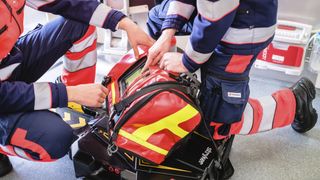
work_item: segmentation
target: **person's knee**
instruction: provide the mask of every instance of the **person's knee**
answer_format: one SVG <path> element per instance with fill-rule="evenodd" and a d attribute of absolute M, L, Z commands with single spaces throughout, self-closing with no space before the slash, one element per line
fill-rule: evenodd
<path fill-rule="evenodd" d="M 65 123 L 61 122 L 63 123 L 56 124 L 54 127 L 47 131 L 42 141 L 47 143 L 48 144 L 44 145 L 47 152 L 51 158 L 52 159 L 58 159 L 62 157 L 67 154 L 73 141 L 75 136 L 74 137 L 73 131 L 71 127 Z"/>
<path fill-rule="evenodd" d="M 68 152 L 70 147 L 72 143 L 75 138 L 72 128 L 66 123 L 62 119 L 58 114 L 47 111 L 35 111 L 23 115 L 20 120 L 11 139 L 11 144 L 20 148 L 25 149 L 31 154 L 32 158 L 37 160 L 44 161 L 49 161 L 61 158 Z"/>
<path fill-rule="evenodd" d="M 89 33 L 93 34 L 94 33 L 96 34 L 96 29 L 94 26 L 90 25 L 80 22 L 68 19 L 65 19 L 63 18 L 65 22 L 63 28 L 64 28 L 64 32 L 68 33 L 68 35 L 71 39 L 72 42 L 75 42 L 79 40 L 85 36 Z M 90 32 L 88 32 L 89 30 Z M 92 30 L 93 32 L 91 32 Z"/>

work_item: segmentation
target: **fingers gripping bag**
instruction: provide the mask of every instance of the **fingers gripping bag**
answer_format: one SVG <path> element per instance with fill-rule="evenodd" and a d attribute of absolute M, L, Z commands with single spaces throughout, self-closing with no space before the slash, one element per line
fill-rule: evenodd
<path fill-rule="evenodd" d="M 163 162 L 165 158 L 182 144 L 186 142 L 187 136 L 198 127 L 202 118 L 201 112 L 197 98 L 199 91 L 199 84 L 192 75 L 181 75 L 173 74 L 161 69 L 157 66 L 151 67 L 148 71 L 141 74 L 141 70 L 146 60 L 146 49 L 141 49 L 140 57 L 137 61 L 131 53 L 125 56 L 112 68 L 107 77 L 108 81 L 106 84 L 110 91 L 108 98 L 108 102 L 110 118 L 109 120 L 110 128 L 109 127 L 111 148 L 116 147 L 128 153 L 139 157 L 152 163 L 159 164 Z"/>

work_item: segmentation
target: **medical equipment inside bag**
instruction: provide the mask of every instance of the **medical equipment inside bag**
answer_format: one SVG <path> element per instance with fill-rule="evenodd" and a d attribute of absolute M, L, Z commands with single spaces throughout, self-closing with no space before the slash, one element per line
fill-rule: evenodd
<path fill-rule="evenodd" d="M 196 129 L 200 123 L 202 117 L 197 98 L 199 88 L 199 84 L 192 77 L 185 75 L 175 75 L 163 70 L 156 66 L 150 68 L 150 70 L 141 74 L 141 70 L 146 60 L 146 53 L 141 55 L 138 61 L 130 54 L 123 57 L 121 61 L 114 66 L 108 75 L 110 81 L 106 86 L 111 90 L 108 99 L 110 112 L 110 117 L 109 122 L 110 126 L 111 144 L 118 147 L 127 152 L 153 163 L 159 164 L 163 162 L 168 155 L 187 139 L 188 135 Z"/>

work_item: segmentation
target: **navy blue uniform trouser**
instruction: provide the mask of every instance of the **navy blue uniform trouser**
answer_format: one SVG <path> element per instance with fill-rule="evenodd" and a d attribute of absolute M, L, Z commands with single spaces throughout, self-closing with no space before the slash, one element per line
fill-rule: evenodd
<path fill-rule="evenodd" d="M 39 161 L 51 161 L 63 157 L 68 151 L 74 139 L 73 132 L 70 126 L 65 123 L 60 116 L 47 110 L 41 111 L 22 112 L 7 114 L 0 114 L 0 132 L 1 142 L 0 151 L 5 154 L 16 155 L 27 159 Z M 11 81 L 23 81 L 29 83 L 34 82 L 40 78 L 59 58 L 65 54 L 72 45 L 72 43 L 78 40 L 86 33 L 88 26 L 84 24 L 62 18 L 57 19 L 43 26 L 39 25 L 33 30 L 21 37 L 20 37 L 11 53 L 6 57 L 6 61 L 16 62 L 20 62 L 21 66 L 16 69 L 8 80 Z"/>

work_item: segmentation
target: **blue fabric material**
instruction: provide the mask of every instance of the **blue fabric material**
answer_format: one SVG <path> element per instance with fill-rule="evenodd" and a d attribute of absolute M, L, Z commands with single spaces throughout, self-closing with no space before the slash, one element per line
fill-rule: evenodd
<path fill-rule="evenodd" d="M 50 119 L 55 119 L 50 115 L 46 116 L 47 113 L 42 113 L 38 114 L 38 111 L 34 111 L 34 99 L 33 83 L 41 77 L 72 45 L 72 43 L 80 39 L 86 32 L 88 28 L 88 25 L 62 18 L 58 18 L 44 26 L 40 25 L 36 28 L 25 35 L 18 40 L 15 47 L 7 57 L 1 63 L 0 68 L 8 66 L 15 63 L 21 63 L 13 72 L 8 80 L 0 82 L 0 132 L 1 144 L 5 143 L 15 125 L 22 119 L 27 119 L 28 123 L 32 120 L 39 119 L 43 122 L 49 123 Z M 52 107 L 67 107 L 67 94 L 65 84 L 60 84 L 50 83 L 52 96 Z M 41 127 L 36 126 L 35 128 L 41 131 Z M 36 114 L 34 115 L 32 115 L 32 111 Z M 26 116 L 24 112 L 28 112 Z M 61 129 L 61 133 L 63 133 L 63 129 Z M 59 118 L 54 116 L 57 120 Z"/>
<path fill-rule="evenodd" d="M 248 84 L 248 80 L 242 81 L 234 81 L 222 80 L 212 76 L 206 76 L 202 80 L 201 93 L 200 101 L 201 107 L 203 111 L 204 117 L 207 123 L 213 122 L 227 124 L 231 124 L 240 121 L 245 107 L 247 103 L 249 96 L 250 92 Z M 229 94 L 233 93 L 235 96 Z"/>
<path fill-rule="evenodd" d="M 240 121 L 245 107 L 247 103 L 250 92 L 248 84 L 248 78 L 251 67 L 260 51 L 262 50 L 272 41 L 273 37 L 264 42 L 253 44 L 231 44 L 220 41 L 226 32 L 230 27 L 241 29 L 260 27 L 270 27 L 276 23 L 278 0 L 268 0 L 264 1 L 258 0 L 251 0 L 249 1 L 240 1 L 239 7 L 225 15 L 224 17 L 216 21 L 210 21 L 198 14 L 195 18 L 190 18 L 187 23 L 193 22 L 192 33 L 190 38 L 192 46 L 195 50 L 201 53 L 209 53 L 213 52 L 208 61 L 202 64 L 198 64 L 184 53 L 183 58 L 183 63 L 189 71 L 193 72 L 201 67 L 201 76 L 202 80 L 201 89 L 201 105 L 207 124 L 211 122 L 215 122 L 224 124 L 219 131 L 220 134 L 227 135 L 232 123 Z M 233 55 L 254 55 L 244 72 L 240 73 L 230 73 L 225 71 Z M 162 27 L 163 17 L 157 18 L 157 14 L 164 14 L 160 11 L 167 9 L 169 7 L 158 6 L 151 10 L 148 21 L 150 34 L 157 37 L 161 36 L 161 30 L 153 27 Z M 177 22 L 170 19 L 165 26 L 176 28 L 180 26 L 181 19 L 176 15 Z M 151 28 L 150 22 L 155 22 Z M 162 5 L 168 6 L 169 4 L 162 3 Z M 181 1 L 187 4 L 187 1 Z"/>
<path fill-rule="evenodd" d="M 63 56 L 72 45 L 72 43 L 78 40 L 86 33 L 88 27 L 89 26 L 78 22 L 62 18 L 58 18 L 44 26 L 39 25 L 39 26 L 18 40 L 15 47 L 10 55 L 3 60 L 0 67 L 5 67 L 15 63 L 21 63 L 13 72 L 8 80 L 0 83 L 0 99 L 1 113 L 9 113 L 34 110 L 34 95 L 32 83 L 39 79 L 61 56 Z M 58 84 L 50 83 L 52 94 L 52 107 L 65 107 L 67 104 L 67 94 L 65 86 L 62 84 Z"/>
<path fill-rule="evenodd" d="M 103 27 L 109 29 L 113 31 L 116 31 L 116 27 L 119 21 L 124 18 L 127 17 L 122 13 L 120 12 L 115 10 L 111 10 L 111 11 L 108 15 L 104 23 Z"/>
<path fill-rule="evenodd" d="M 72 128 L 62 120 L 58 114 L 48 111 L 35 111 L 31 112 L 20 113 L 6 114 L 0 114 L 0 135 L 1 139 L 0 143 L 3 145 L 9 145 L 12 137 L 17 128 L 27 131 L 26 139 L 35 143 L 39 145 L 45 149 L 52 159 L 57 159 L 63 157 L 68 151 L 72 143 L 75 138 Z M 28 149 L 24 149 L 27 153 L 31 155 L 35 160 L 41 160 L 38 153 L 33 152 Z M 12 122 L 17 122 L 14 124 L 10 123 Z M 8 128 L 8 124 L 10 124 L 10 128 Z"/>
<path fill-rule="evenodd" d="M 163 28 L 181 28 L 177 30 L 182 30 L 181 26 L 183 24 L 192 22 L 192 33 L 190 38 L 192 46 L 197 52 L 204 53 L 208 53 L 212 52 L 216 49 L 226 54 L 234 54 L 245 55 L 256 54 L 265 48 L 272 41 L 273 37 L 264 42 L 253 44 L 231 44 L 220 41 L 230 27 L 242 29 L 243 28 L 251 28 L 268 27 L 276 24 L 277 15 L 278 1 L 274 0 L 260 1 L 261 0 L 240 1 L 240 6 L 227 14 L 222 18 L 216 21 L 211 21 L 206 19 L 199 14 L 196 16 L 192 16 L 188 21 L 177 14 L 178 15 L 171 15 L 164 18 L 170 2 L 175 0 L 170 1 L 165 1 L 151 10 L 148 22 L 149 29 L 151 36 L 158 37 L 162 34 L 158 27 L 160 26 Z M 204 64 L 198 64 L 184 54 L 183 59 L 183 63 L 190 72 L 194 72 Z M 179 0 L 177 0 L 191 5 L 196 6 L 195 2 Z M 213 57 L 207 61 L 215 61 Z M 213 3 L 218 0 L 212 0 Z M 211 63 L 205 63 L 208 65 Z M 154 22 L 153 24 L 149 22 Z"/>
<path fill-rule="evenodd" d="M 78 0 L 55 0 L 53 2 L 40 7 L 39 8 L 40 11 L 50 12 L 51 13 L 63 16 L 63 17 L 81 22 L 86 24 L 90 24 L 89 23 L 93 14 L 97 7 L 101 4 L 99 1 L 93 0 L 80 1 Z M 104 22 L 102 27 L 110 30 L 115 31 L 115 28 L 119 21 L 125 16 L 122 12 L 114 10 L 111 10 L 105 19 L 105 22 Z"/>
<path fill-rule="evenodd" d="M 187 35 L 191 34 L 193 25 L 193 20 L 196 15 L 196 10 L 191 17 L 189 21 L 185 20 L 184 18 L 176 19 L 174 18 L 170 19 L 166 19 L 168 10 L 169 4 L 172 0 L 164 0 L 161 4 L 156 6 L 150 10 L 148 16 L 147 25 L 149 32 L 150 36 L 154 38 L 154 39 L 158 39 L 160 37 L 161 33 L 164 29 L 173 28 L 178 30 L 176 34 L 177 35 Z M 170 22 L 171 20 L 175 22 Z M 166 21 L 168 22 L 163 22 Z"/>

